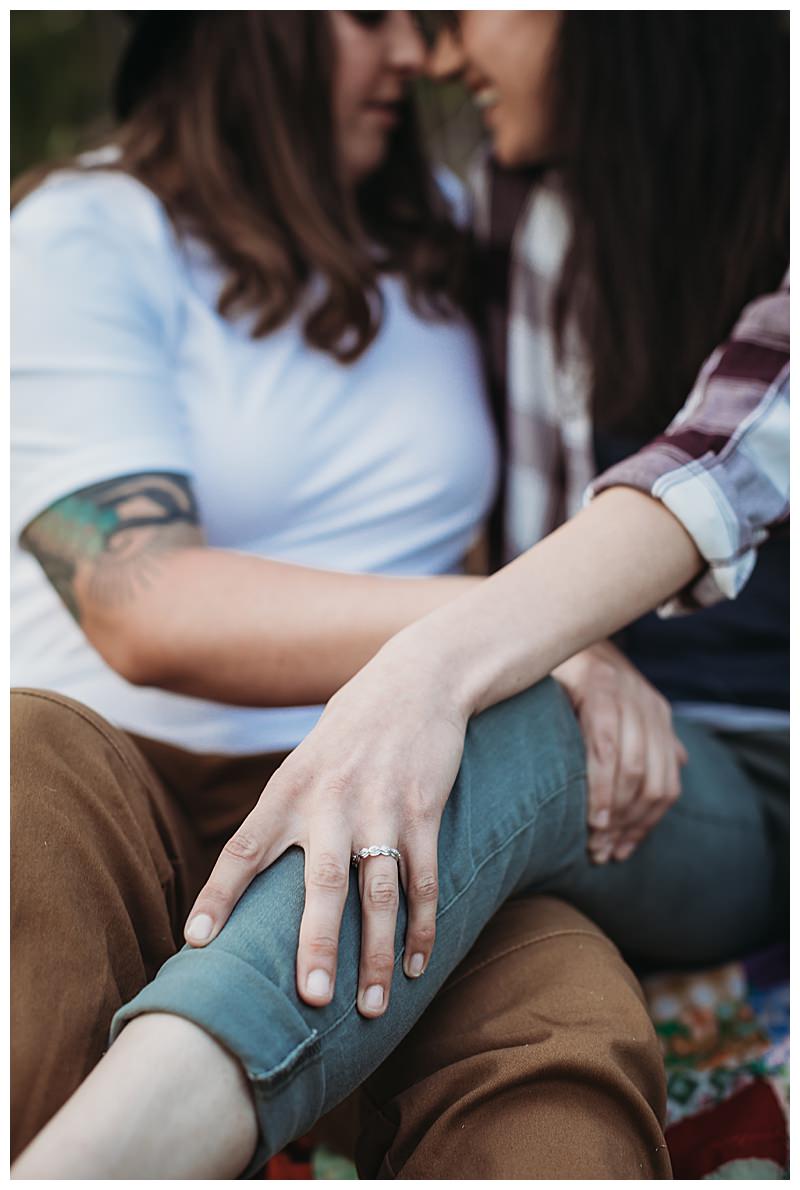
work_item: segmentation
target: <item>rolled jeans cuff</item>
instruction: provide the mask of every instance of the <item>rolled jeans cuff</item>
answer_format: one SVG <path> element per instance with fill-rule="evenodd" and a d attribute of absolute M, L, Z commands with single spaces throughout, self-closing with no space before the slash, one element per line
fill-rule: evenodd
<path fill-rule="evenodd" d="M 269 1157 L 305 1131 L 324 1112 L 325 1080 L 318 1029 L 311 1029 L 284 992 L 248 962 L 229 952 L 210 950 L 203 952 L 203 962 L 196 962 L 197 952 L 186 946 L 161 969 L 159 976 L 114 1015 L 109 1038 L 112 1043 L 131 1019 L 146 1013 L 179 1014 L 207 1032 L 240 1062 L 249 1081 L 259 1123 L 259 1144 L 242 1177 L 253 1177 L 262 1170 Z M 270 1111 L 270 1102 L 280 1093 L 280 1102 Z"/>

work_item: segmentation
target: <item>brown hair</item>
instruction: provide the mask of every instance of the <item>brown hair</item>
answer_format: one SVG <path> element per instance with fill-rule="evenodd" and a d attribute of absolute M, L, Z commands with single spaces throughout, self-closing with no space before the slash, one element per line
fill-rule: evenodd
<path fill-rule="evenodd" d="M 789 230 L 788 133 L 788 38 L 786 16 L 773 12 L 568 12 L 564 15 L 554 67 L 553 137 L 558 146 L 575 231 L 556 305 L 556 327 L 563 330 L 567 315 L 574 316 L 593 370 L 593 410 L 598 425 L 651 433 L 661 431 L 684 402 L 704 359 L 725 339 L 746 303 L 777 287 L 788 265 Z"/>
<path fill-rule="evenodd" d="M 375 337 L 382 317 L 378 275 L 390 271 L 404 278 L 414 307 L 429 317 L 443 316 L 466 304 L 468 238 L 453 223 L 446 203 L 422 155 L 412 103 L 408 99 L 382 165 L 351 196 L 340 182 L 331 114 L 333 47 L 327 14 L 310 11 L 142 13 L 117 81 L 116 102 L 122 121 L 113 139 L 121 151 L 115 166 L 142 181 L 161 199 L 177 229 L 200 238 L 211 248 L 226 276 L 217 307 L 223 316 L 251 315 L 254 338 L 276 329 L 301 305 L 313 275 L 325 283 L 303 318 L 307 342 L 346 363 L 358 357 Z M 41 170 L 16 187 L 15 199 L 42 179 Z"/>

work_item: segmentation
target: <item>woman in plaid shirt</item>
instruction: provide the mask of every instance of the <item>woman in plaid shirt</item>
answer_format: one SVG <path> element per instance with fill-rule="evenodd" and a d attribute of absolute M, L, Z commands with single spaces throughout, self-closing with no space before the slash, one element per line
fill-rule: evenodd
<path fill-rule="evenodd" d="M 422 956 L 431 995 L 499 902 L 521 887 L 560 892 L 588 911 L 630 952 L 661 962 L 720 958 L 768 939 L 785 920 L 787 750 L 784 605 L 788 508 L 787 51 L 775 14 L 468 12 L 439 42 L 433 66 L 440 75 L 462 74 L 485 114 L 500 172 L 477 198 L 476 218 L 490 238 L 502 219 L 502 170 L 527 169 L 509 262 L 490 294 L 507 349 L 495 361 L 495 380 L 508 401 L 504 549 L 507 565 L 479 588 L 401 632 L 332 700 L 319 725 L 274 777 L 244 830 L 255 846 L 247 863 L 225 854 L 193 910 L 213 917 L 212 942 L 252 878 L 270 862 L 284 804 L 302 805 L 307 824 L 330 814 L 332 795 L 356 842 L 395 846 L 415 868 L 404 954 Z M 118 1153 L 115 1115 L 131 1106 L 107 1093 L 165 1043 L 156 1026 L 124 1034 L 111 1065 L 100 1065 L 75 1098 L 61 1127 L 111 1134 Z M 492 773 L 498 840 L 469 856 L 472 823 L 459 823 L 471 785 Z M 342 906 L 307 896 L 301 947 L 335 976 L 335 959 L 316 941 L 338 936 Z M 390 958 L 361 968 L 360 982 L 391 986 L 396 915 L 366 913 L 371 949 Z M 268 880 L 244 900 L 223 942 L 257 969 L 252 938 L 271 887 Z M 581 752 L 557 715 L 558 692 L 550 682 L 520 695 L 551 672 L 567 690 L 585 739 L 588 821 L 572 762 Z M 122 1016 L 161 1010 L 203 1021 L 203 1009 L 187 1012 L 169 979 L 171 963 Z M 378 1107 L 401 1136 L 409 1106 L 399 1087 L 384 1087 Z M 527 822 L 506 821 L 507 791 L 522 780 L 533 790 Z M 187 1046 L 183 1084 L 212 1079 L 205 1051 Z M 438 836 L 443 888 L 459 864 L 473 864 L 458 894 L 436 900 Z M 689 631 L 641 618 L 658 607 L 662 618 L 700 609 Z M 157 1120 L 175 1094 L 166 1081 L 157 1094 L 148 1082 L 149 1112 Z M 483 1120 L 455 1079 L 442 1111 L 462 1095 L 468 1121 Z M 397 1017 L 418 985 L 398 977 L 394 992 Z M 190 952 L 197 989 L 214 946 Z M 487 1144 L 487 1132 L 454 1134 L 462 1146 Z M 227 1115 L 218 1107 L 207 1128 L 224 1135 Z M 267 1098 L 258 1114 L 265 1136 L 273 1113 Z M 249 1110 L 249 1099 L 231 1094 L 230 1113 Z M 396 881 L 394 858 L 373 862 Z M 352 1083 L 359 1082 L 358 1053 L 351 1051 Z M 620 648 L 606 639 L 628 626 Z"/>

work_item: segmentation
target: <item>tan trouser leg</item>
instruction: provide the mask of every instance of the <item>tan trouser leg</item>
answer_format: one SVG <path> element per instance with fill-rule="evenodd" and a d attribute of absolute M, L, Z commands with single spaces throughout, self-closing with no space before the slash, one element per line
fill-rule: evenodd
<path fill-rule="evenodd" d="M 635 977 L 603 933 L 578 911 L 554 898 L 542 897 L 510 901 L 495 917 L 408 1037 L 365 1085 L 362 1094 L 362 1131 L 356 1155 L 361 1178 L 462 1178 L 603 1179 L 670 1178 L 671 1168 L 661 1127 L 665 1103 L 665 1079 L 658 1042 Z"/>
<path fill-rule="evenodd" d="M 227 836 L 240 823 L 285 754 L 239 757 L 200 755 L 125 734 L 79 703 L 45 691 L 14 691 L 12 701 L 12 1148 L 14 1156 L 33 1138 L 99 1060 L 105 1049 L 113 1012 L 139 992 L 180 944 L 184 919 Z"/>
<path fill-rule="evenodd" d="M 157 778 L 128 738 L 79 704 L 44 692 L 21 691 L 12 693 L 12 1157 L 25 1146 L 68 1097 L 104 1053 L 112 1013 L 144 985 L 176 948 L 175 928 L 197 880 L 198 847 Z"/>

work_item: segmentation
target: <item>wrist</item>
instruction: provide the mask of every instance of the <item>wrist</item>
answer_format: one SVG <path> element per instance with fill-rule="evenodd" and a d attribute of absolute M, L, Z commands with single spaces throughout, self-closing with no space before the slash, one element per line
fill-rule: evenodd
<path fill-rule="evenodd" d="M 449 716 L 466 722 L 479 709 L 480 683 L 475 670 L 473 649 L 465 649 L 463 639 L 459 642 L 457 633 L 449 631 L 446 620 L 433 614 L 403 629 L 384 645 L 375 660 L 388 665 L 396 672 L 402 670 L 408 682 L 422 683 L 445 709 Z"/>
<path fill-rule="evenodd" d="M 384 669 L 389 683 L 399 682 L 406 694 L 416 691 L 430 701 L 436 702 L 450 718 L 466 721 L 473 712 L 465 679 L 462 652 L 449 644 L 448 635 L 435 612 L 404 628 L 382 646 L 375 658 L 375 664 Z"/>

